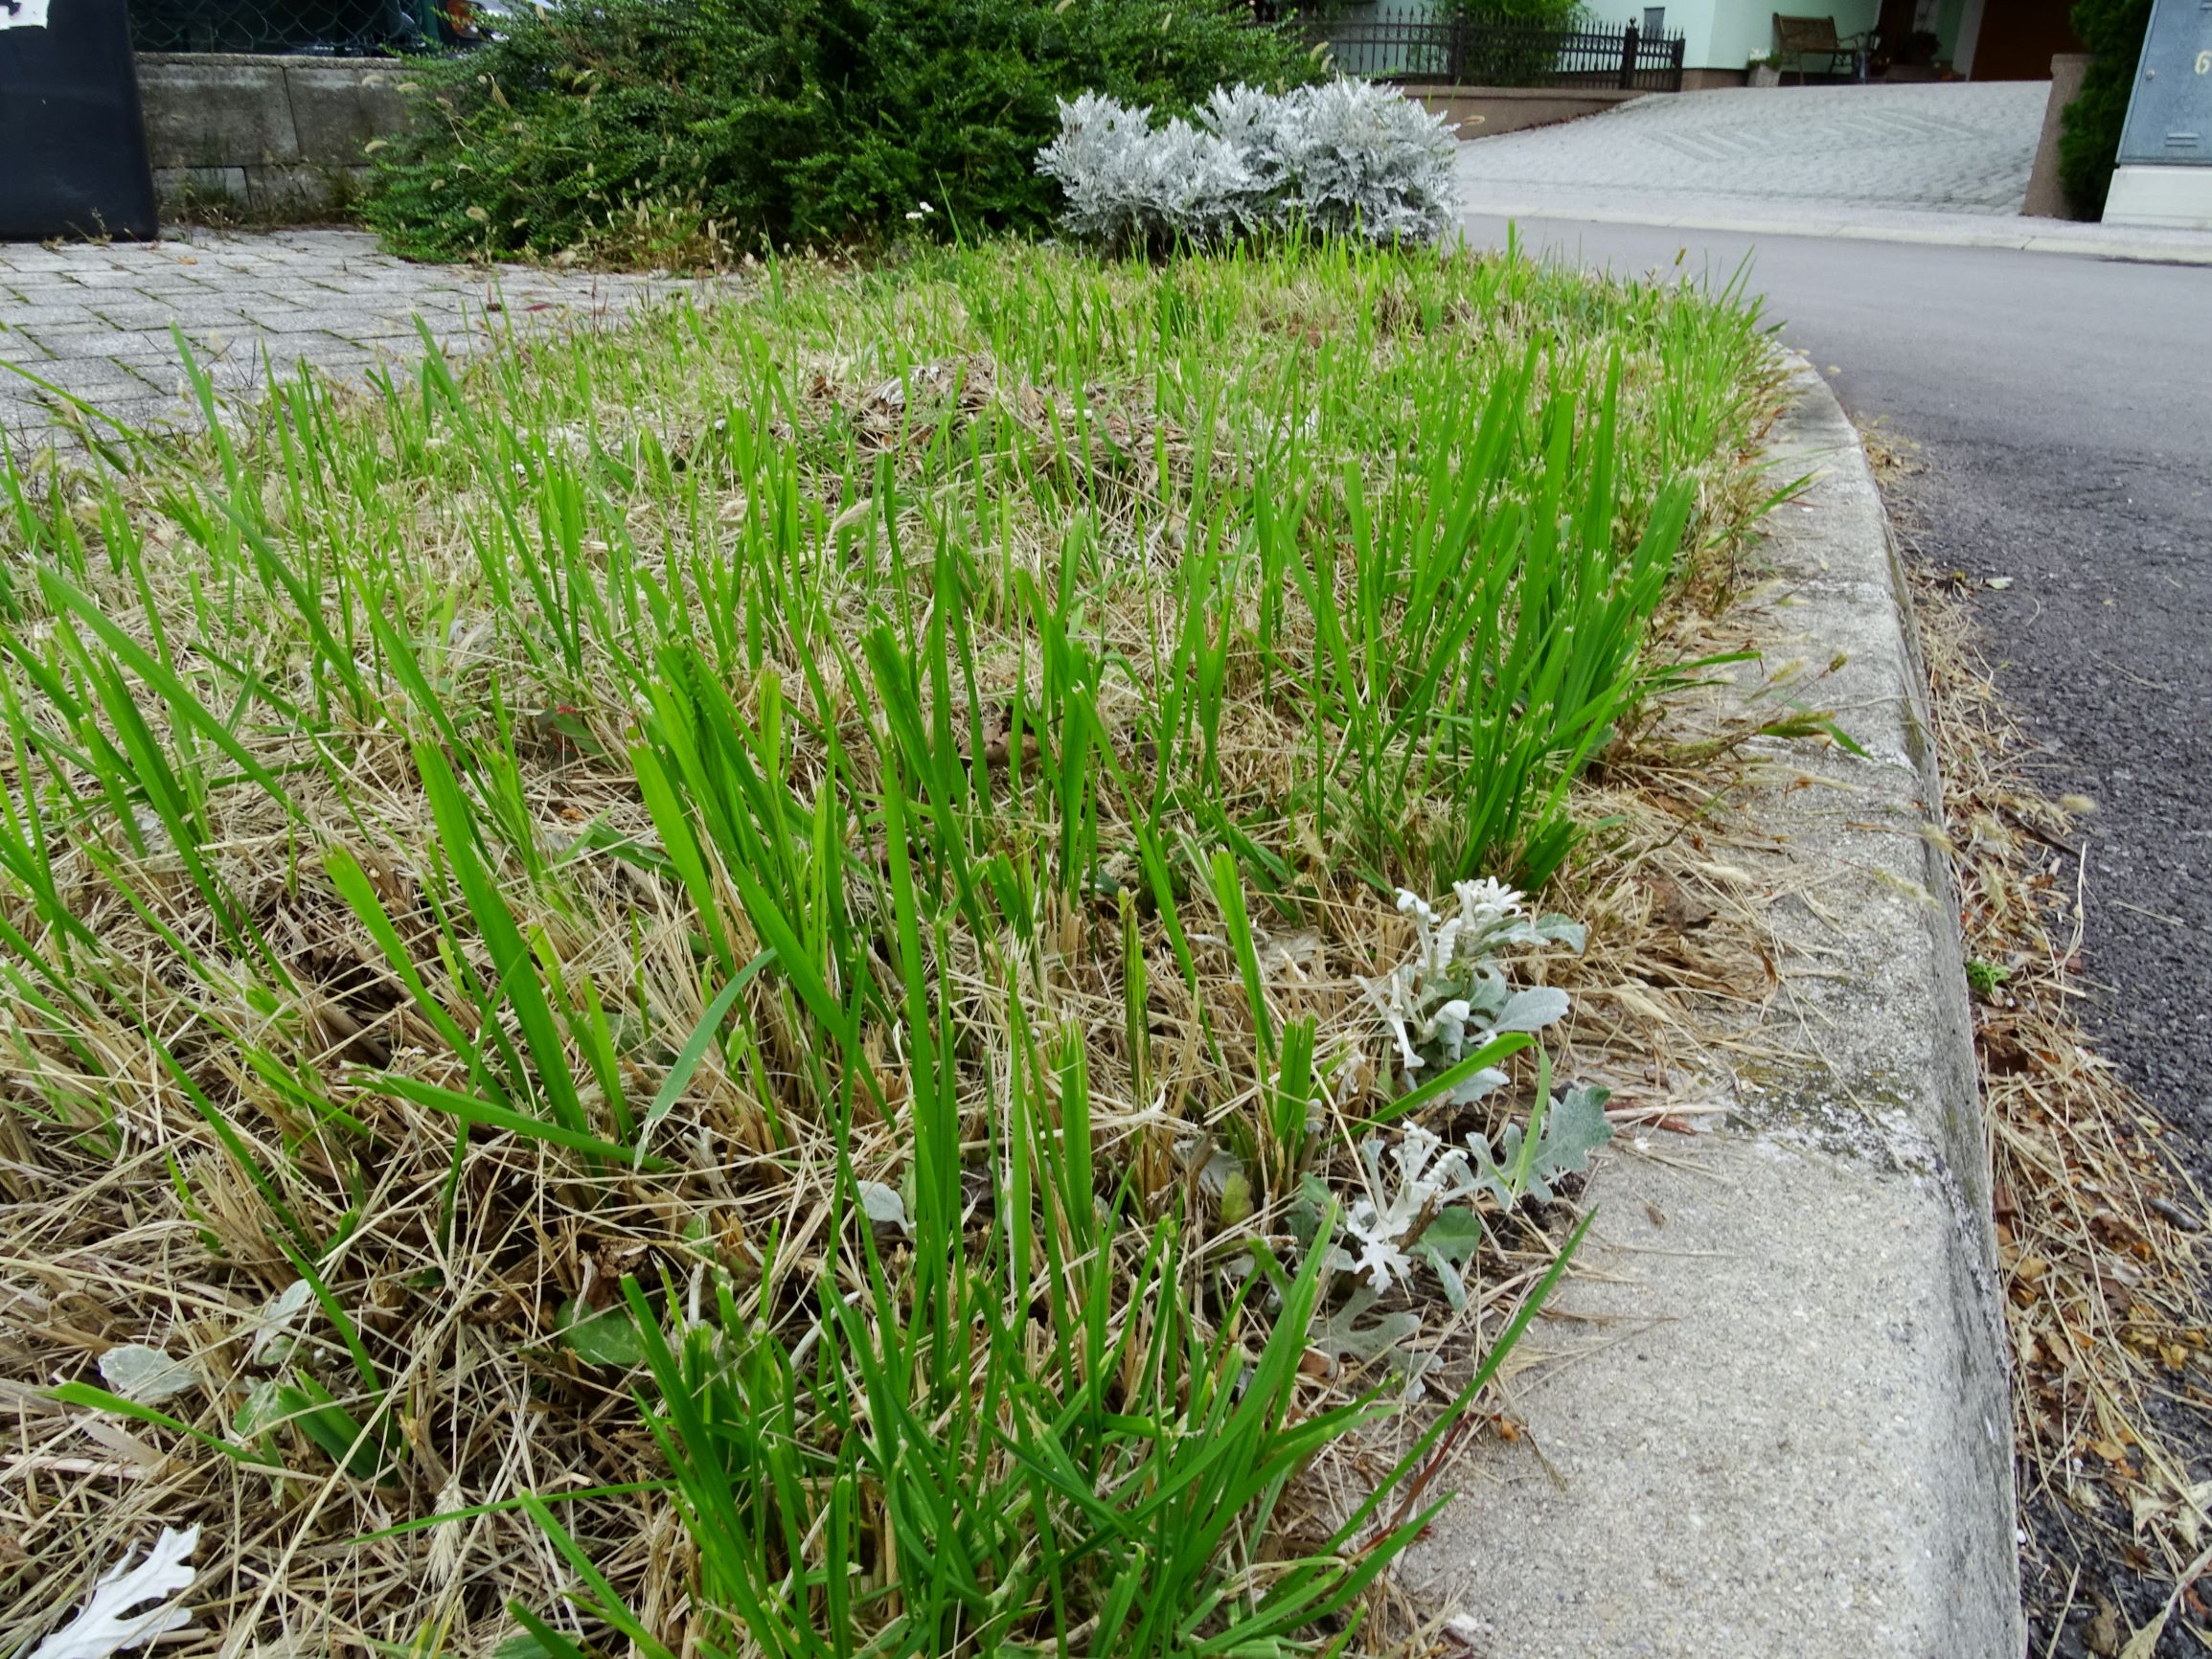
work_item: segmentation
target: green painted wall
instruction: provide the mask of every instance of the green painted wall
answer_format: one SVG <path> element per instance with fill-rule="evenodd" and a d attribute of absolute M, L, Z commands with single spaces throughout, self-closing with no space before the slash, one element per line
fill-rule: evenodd
<path fill-rule="evenodd" d="M 1965 0 L 1944 0 L 1939 11 L 1936 31 L 1940 40 L 1938 58 L 1943 61 L 1952 60 L 1966 9 Z"/>
<path fill-rule="evenodd" d="M 1665 26 L 1685 33 L 1685 67 L 1745 70 L 1752 52 L 1772 49 L 1772 14 L 1779 9 L 1793 14 L 1817 14 L 1824 11 L 1835 17 L 1838 34 L 1845 36 L 1873 28 L 1880 12 L 1880 0 L 1782 0 L 1779 6 L 1772 0 L 1668 0 Z M 1645 9 L 1639 0 L 1591 0 L 1587 7 L 1593 17 L 1613 28 L 1631 20 L 1641 22 Z M 1963 11 L 1964 0 L 1945 0 L 1947 11 Z"/>

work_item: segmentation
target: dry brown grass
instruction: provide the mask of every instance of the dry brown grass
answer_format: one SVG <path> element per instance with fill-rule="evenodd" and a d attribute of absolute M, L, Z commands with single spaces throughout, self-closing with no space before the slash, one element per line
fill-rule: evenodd
<path fill-rule="evenodd" d="M 1971 972 L 2012 1354 L 2020 1497 L 2034 1523 L 2022 1554 L 2032 1600 L 2049 1620 L 2054 1652 L 2074 1606 L 2094 1607 L 2084 1635 L 2092 1651 L 2147 1659 L 2186 1639 L 2212 1648 L 2212 1610 L 2192 1586 L 2212 1562 L 2212 1488 L 2191 1468 L 2212 1437 L 2212 1393 L 2205 1385 L 2207 1332 L 2212 1330 L 2205 1236 L 2212 1215 L 2161 1117 L 2121 1081 L 2086 1037 L 2077 1011 L 2087 992 L 2082 950 L 2090 892 L 2081 823 L 2096 807 L 2084 797 L 2052 797 L 2035 779 L 2036 744 L 2005 703 L 1958 579 L 1919 562 L 1908 567 L 1925 653 Z M 1906 483 L 1922 469 L 1914 445 L 1876 428 L 1863 435 L 1877 476 L 1908 535 L 1919 528 Z M 2115 1566 L 2161 1588 L 2160 1608 L 2132 1631 L 2104 1586 Z"/>
<path fill-rule="evenodd" d="M 787 777 L 801 799 L 842 776 L 864 796 L 881 781 L 881 726 L 848 651 L 880 596 L 855 572 L 867 511 L 853 511 L 883 478 L 912 483 L 896 518 L 909 547 L 925 548 L 992 473 L 984 459 L 932 448 L 932 421 L 1030 461 L 1005 498 L 1005 583 L 979 602 L 982 701 L 1002 710 L 1017 675 L 1035 687 L 1043 652 L 1004 596 L 1060 555 L 1066 520 L 1082 517 L 1108 555 L 1085 568 L 1101 643 L 1138 664 L 1175 646 L 1158 601 L 1190 528 L 1173 497 L 1211 466 L 1229 477 L 1279 437 L 1276 414 L 1253 404 L 1218 406 L 1222 431 L 1197 437 L 1154 399 L 1207 408 L 1208 378 L 1272 386 L 1364 321 L 1369 360 L 1337 362 L 1330 465 L 1407 413 L 1373 389 L 1424 352 L 1473 380 L 1539 348 L 1551 375 L 1586 390 L 1602 358 L 1556 346 L 1619 318 L 1629 476 L 1696 478 L 1699 580 L 1718 581 L 1739 550 L 1767 385 L 1756 355 L 1732 367 L 1721 454 L 1682 454 L 1671 426 L 1686 392 L 1669 376 L 1668 305 L 1552 276 L 1427 316 L 1388 279 L 1346 296 L 1324 275 L 1241 275 L 1241 329 L 1173 390 L 1131 372 L 1117 311 L 1071 319 L 1100 360 L 1059 378 L 997 359 L 976 297 L 819 276 L 756 360 L 695 319 L 508 357 L 471 372 L 472 407 L 513 423 L 509 449 L 407 430 L 410 395 L 333 415 L 367 489 L 288 493 L 276 426 L 260 426 L 248 488 L 277 540 L 340 575 L 391 575 L 388 614 L 417 642 L 445 701 L 434 711 L 377 672 L 375 696 L 324 721 L 302 716 L 340 671 L 236 546 L 184 520 L 212 503 L 205 448 L 185 457 L 204 493 L 190 501 L 177 473 L 66 486 L 38 557 L 68 568 L 144 649 L 176 641 L 184 672 L 263 763 L 295 767 L 283 797 L 235 784 L 217 767 L 197 820 L 214 884 L 106 800 L 69 747 L 114 719 L 65 716 L 26 666 L 57 663 L 81 690 L 76 648 L 34 593 L 11 635 L 14 797 L 57 826 L 51 876 L 83 928 L 65 959 L 53 920 L 20 887 L 3 904 L 30 948 L 11 949 L 0 1078 L 0 1406 L 12 1425 L 0 1473 L 0 1649 L 44 1629 L 100 1568 L 162 1525 L 205 1527 L 194 1651 L 485 1654 L 512 1632 L 511 1598 L 548 1614 L 574 1579 L 538 1526 L 511 1509 L 380 1537 L 384 1530 L 519 1492 L 561 1494 L 657 1478 L 664 1471 L 620 1368 L 586 1363 L 561 1334 L 562 1308 L 611 1307 L 625 1276 L 676 1301 L 719 1278 L 796 1345 L 812 1325 L 812 1285 L 861 1287 L 865 1256 L 857 1219 L 833 1204 L 837 1154 L 895 1184 L 909 1162 L 912 1036 L 878 1007 L 862 1037 L 865 1081 L 842 1147 L 819 1029 L 767 975 L 740 1005 L 743 1041 L 711 1051 L 650 1142 L 662 1170 L 595 1165 L 510 1133 L 456 1140 L 450 1120 L 408 1103 L 392 1078 L 467 1086 L 470 1070 L 339 898 L 325 858 L 351 853 L 377 890 L 435 997 L 476 1035 L 513 1028 L 513 1009 L 469 992 L 494 974 L 482 939 L 450 926 L 454 851 L 433 824 L 413 743 L 474 771 L 482 832 L 505 898 L 578 998 L 588 984 L 618 1024 L 616 1092 L 650 1101 L 715 990 L 705 921 L 667 871 L 602 848 L 569 858 L 581 828 L 653 833 L 627 759 L 639 738 L 636 665 L 597 639 L 580 670 L 548 652 L 542 605 L 488 602 L 478 536 L 497 536 L 492 480 L 507 466 L 589 478 L 579 569 L 634 554 L 634 577 L 680 582 L 686 556 L 730 557 L 768 494 L 716 446 L 767 387 L 790 394 L 762 431 L 801 457 L 818 613 L 768 617 L 766 663 L 787 689 L 824 670 L 820 704 L 792 716 Z M 1189 1260 L 1217 1263 L 1283 1238 L 1281 1193 L 1228 1215 L 1202 1178 L 1252 1112 L 1263 1068 L 1239 965 L 1210 898 L 1184 902 L 1197 988 L 1187 986 L 1160 919 L 1136 930 L 1150 994 L 1129 1020 L 1124 906 L 1144 911 L 1122 802 L 1104 808 L 1096 883 L 1040 898 L 1033 939 L 954 930 L 930 964 L 960 1038 L 960 1120 L 972 1146 L 1003 1119 L 1017 1001 L 1034 1029 L 1081 1042 L 1096 1111 L 1097 1158 L 1126 1173 L 1148 1216 L 1186 1217 Z M 1590 955 L 1514 966 L 1524 982 L 1556 974 L 1583 1002 L 1563 1068 L 1618 1084 L 1625 1116 L 1655 1113 L 1706 1002 L 1764 995 L 1753 938 L 1704 913 L 1736 903 L 1702 828 L 1716 763 L 1742 730 L 1678 752 L 1638 733 L 1575 800 L 1625 824 L 1558 889 L 1594 925 Z M 1386 881 L 1427 878 L 1295 807 L 1309 724 L 1242 648 L 1233 665 L 1215 794 L 1255 830 L 1296 893 L 1279 908 L 1253 906 L 1277 1020 L 1316 1018 L 1331 1054 L 1380 1057 L 1363 985 L 1405 954 Z M 358 1475 L 294 1423 L 241 1437 L 237 1416 L 271 1371 L 252 1356 L 256 1311 L 297 1275 L 286 1212 L 358 1333 L 359 1356 L 311 1313 L 298 1361 L 382 1439 Z M 664 1494 L 614 1492 L 559 1504 L 596 1566 L 650 1627 L 686 1628 L 693 1553 Z M 1462 1315 L 1424 1295 L 1421 1349 L 1456 1381 L 1551 1261 L 1566 1208 L 1495 1216 Z M 163 1409 L 244 1456 L 56 1398 L 114 1345 L 149 1341 L 185 1361 L 193 1387 Z M 866 972 L 892 977 L 883 832 L 862 813 L 825 833 L 873 885 L 851 904 Z M 1358 1190 L 1357 1120 L 1390 1097 L 1374 1064 L 1346 1060 L 1313 1165 L 1347 1193 Z M 1057 828 L 1035 790 L 1015 797 L 1012 734 L 981 731 L 998 832 L 1025 854 Z M 1334 1449 L 1287 1537 L 1387 1469 L 1387 1438 Z M 1099 719 L 1125 766 L 1160 689 L 1107 679 Z M 1316 1365 L 1301 1402 L 1313 1409 L 1390 1378 L 1382 1364 Z M 744 962 L 759 944 L 748 911 L 718 879 L 714 909 Z M 1430 1116 L 1455 1135 L 1524 1108 L 1528 1083 L 1477 1112 Z M 702 592 L 668 629 L 693 645 L 729 619 Z M 1119 272 L 1145 329 L 1173 284 Z M 209 757 L 177 710 L 157 711 L 172 751 Z M 1294 612 L 1278 648 L 1310 665 L 1311 623 Z M 219 912 L 249 918 L 274 966 L 258 965 Z M 611 1134 L 618 1101 L 585 1083 L 594 1131 Z M 1662 649 L 1696 654 L 1702 597 Z M 1190 1269 L 1193 1307 L 1220 1306 L 1201 1267 Z M 767 675 L 735 693 L 757 722 Z M 504 765 L 522 824 L 498 817 Z M 1448 815 L 1427 797 L 1406 805 L 1425 826 Z M 251 664 L 259 690 L 241 692 L 227 665 Z"/>
<path fill-rule="evenodd" d="M 2189 1579 L 2203 1569 L 2209 1490 L 2192 1479 L 2189 1443 L 2201 1443 L 2207 1420 L 2204 1202 L 2174 1151 L 2167 1127 L 2088 1045 L 2075 1011 L 2082 990 L 2082 930 L 2089 895 L 2077 822 L 2090 803 L 2051 799 L 2032 782 L 2032 745 L 2000 696 L 1967 608 L 1950 583 L 1921 571 L 1914 578 L 1970 961 L 1976 965 L 1976 1038 L 1995 1170 L 1995 1203 L 2012 1346 L 2022 1500 L 2058 1523 L 2062 1535 L 2039 1539 L 2042 1574 L 2078 1572 L 2082 1561 L 2114 1557 L 2186 1595 Z M 2128 1651 L 2149 1655 L 2162 1617 Z M 2201 1604 L 2187 1601 L 2189 1618 L 2204 1623 Z"/>

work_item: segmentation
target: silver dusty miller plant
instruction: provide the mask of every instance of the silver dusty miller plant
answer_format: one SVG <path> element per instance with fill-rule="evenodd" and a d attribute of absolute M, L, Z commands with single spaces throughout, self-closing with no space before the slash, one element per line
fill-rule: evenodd
<path fill-rule="evenodd" d="M 1404 1093 L 1426 1079 L 1420 1074 L 1449 1068 L 1500 1034 L 1539 1032 L 1565 1015 L 1569 999 L 1552 987 L 1514 990 L 1494 959 L 1507 948 L 1558 943 L 1580 953 L 1585 942 L 1585 929 L 1557 914 L 1529 919 L 1516 889 L 1486 879 L 1455 883 L 1458 914 L 1447 920 L 1415 893 L 1401 890 L 1397 908 L 1414 921 L 1418 937 L 1412 957 L 1381 979 L 1365 982 L 1365 989 L 1390 1028 Z M 1504 1073 L 1486 1066 L 1456 1085 L 1448 1097 L 1456 1105 L 1476 1102 L 1506 1080 Z"/>
<path fill-rule="evenodd" d="M 1349 1284 L 1344 1304 L 1316 1324 L 1312 1343 L 1331 1357 L 1389 1358 L 1415 1393 L 1435 1356 L 1405 1346 L 1424 1324 L 1417 1309 L 1376 1310 L 1382 1296 L 1412 1285 L 1419 1269 L 1431 1273 L 1453 1309 L 1466 1305 L 1465 1273 L 1483 1239 L 1482 1202 L 1509 1211 L 1525 1196 L 1550 1201 L 1562 1176 L 1586 1169 L 1588 1154 L 1610 1138 L 1605 1088 L 1579 1084 L 1554 1096 L 1548 1063 L 1540 1062 L 1527 1122 L 1505 1126 L 1495 1147 L 1482 1130 L 1470 1130 L 1456 1146 L 1418 1123 L 1359 1142 L 1362 1176 L 1343 1203 L 1343 1230 L 1330 1249 L 1327 1267 Z M 1414 922 L 1417 940 L 1405 963 L 1364 987 L 1390 1031 L 1398 1090 L 1403 1094 L 1465 1060 L 1500 1034 L 1539 1032 L 1565 1016 L 1569 999 L 1554 988 L 1513 989 L 1496 961 L 1506 950 L 1548 944 L 1583 950 L 1586 931 L 1564 916 L 1528 916 L 1518 892 L 1493 880 L 1455 883 L 1456 914 L 1447 917 L 1415 893 L 1401 891 L 1397 907 Z M 1335 1195 L 1321 1177 L 1307 1175 L 1288 1216 L 1292 1234 L 1311 1246 Z M 1456 1105 L 1476 1102 L 1508 1081 L 1505 1072 L 1488 1065 L 1473 1070 L 1442 1097 Z"/>
<path fill-rule="evenodd" d="M 1060 105 L 1061 134 L 1038 152 L 1038 170 L 1060 183 L 1066 199 L 1062 227 L 1075 239 L 1113 246 L 1221 245 L 1240 238 L 1301 226 L 1329 234 L 1356 235 L 1378 243 L 1434 241 L 1447 233 L 1456 217 L 1451 127 L 1393 89 L 1348 79 L 1276 95 L 1246 86 L 1215 89 L 1194 125 L 1174 118 L 1155 127 L 1152 110 L 1090 92 Z"/>
<path fill-rule="evenodd" d="M 1347 1205 L 1343 1240 L 1334 1251 L 1329 1265 L 1365 1283 L 1379 1293 L 1410 1280 L 1416 1261 L 1433 1270 L 1453 1308 L 1464 1307 L 1465 1289 L 1459 1269 L 1472 1257 L 1483 1232 L 1473 1199 L 1488 1196 L 1500 1210 L 1509 1210 L 1525 1194 L 1549 1203 L 1562 1176 L 1585 1170 L 1588 1154 L 1611 1138 L 1604 1108 L 1610 1092 L 1595 1085 L 1575 1085 L 1562 1097 L 1539 1098 L 1526 1134 L 1518 1125 L 1508 1125 L 1494 1153 L 1487 1135 L 1471 1130 L 1461 1148 L 1448 1146 L 1433 1131 L 1410 1125 L 1392 1146 L 1373 1136 L 1358 1148 L 1367 1169 L 1367 1193 Z"/>
<path fill-rule="evenodd" d="M 1436 241 L 1451 228 L 1457 214 L 1452 127 L 1402 94 L 1368 81 L 1346 79 L 1296 90 L 1286 99 L 1285 131 L 1272 141 L 1283 148 L 1294 190 L 1293 214 L 1306 223 L 1326 232 L 1361 235 L 1378 243 Z"/>
<path fill-rule="evenodd" d="M 1252 181 L 1237 152 L 1217 135 L 1174 119 L 1154 129 L 1149 106 L 1128 107 L 1111 98 L 1088 92 L 1060 104 L 1061 133 L 1038 153 L 1038 170 L 1060 182 L 1067 202 L 1061 223 L 1078 239 L 1117 247 L 1166 243 L 1179 237 L 1205 247 L 1216 245 L 1246 229 L 1240 216 Z"/>
<path fill-rule="evenodd" d="M 1610 1138 L 1604 1088 L 1579 1084 L 1560 1098 L 1540 1089 L 1526 1134 L 1518 1125 L 1508 1126 L 1496 1154 L 1481 1131 L 1468 1133 L 1463 1148 L 1418 1125 L 1408 1125 L 1392 1144 L 1372 1136 L 1358 1146 L 1365 1170 L 1364 1193 L 1346 1204 L 1343 1230 L 1325 1265 L 1350 1284 L 1341 1307 L 1315 1322 L 1309 1341 L 1332 1358 L 1386 1359 L 1403 1375 L 1409 1398 L 1420 1395 L 1423 1375 L 1437 1364 L 1436 1355 L 1406 1345 L 1425 1325 L 1418 1307 L 1374 1312 L 1384 1293 L 1413 1284 L 1417 1266 L 1430 1270 L 1454 1311 L 1468 1304 L 1465 1271 L 1480 1247 L 1485 1225 L 1475 1200 L 1486 1197 L 1504 1211 L 1525 1194 L 1549 1202 L 1562 1176 L 1585 1169 L 1589 1153 Z M 1293 1235 L 1311 1247 L 1334 1198 L 1326 1183 L 1309 1174 L 1287 1218 Z"/>

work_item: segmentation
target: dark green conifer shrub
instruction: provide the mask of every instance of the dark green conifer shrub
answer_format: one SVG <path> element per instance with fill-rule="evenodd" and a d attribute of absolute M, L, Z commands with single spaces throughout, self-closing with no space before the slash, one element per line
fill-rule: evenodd
<path fill-rule="evenodd" d="M 2093 57 L 2079 92 L 2063 112 L 2060 147 L 2060 181 L 2073 214 L 2082 220 L 2101 218 L 2152 10 L 2152 0 L 2078 0 L 2070 15 L 2075 31 Z"/>
<path fill-rule="evenodd" d="M 1093 88 L 1179 113 L 1220 83 L 1292 84 L 1315 79 L 1321 67 L 1291 34 L 1252 25 L 1240 0 L 565 0 L 550 10 L 503 20 L 500 38 L 471 54 L 427 64 L 410 78 L 421 114 L 413 129 L 377 153 L 366 216 L 397 252 L 436 259 L 575 252 L 632 264 L 706 264 L 766 246 L 870 240 L 899 228 L 927 201 L 927 225 L 965 232 L 1042 227 L 1058 202 L 1053 187 L 1035 170 L 1035 152 L 1058 131 L 1057 99 Z"/>

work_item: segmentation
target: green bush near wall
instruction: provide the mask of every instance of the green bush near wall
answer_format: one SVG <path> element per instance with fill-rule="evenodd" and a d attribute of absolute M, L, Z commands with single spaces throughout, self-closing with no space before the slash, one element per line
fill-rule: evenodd
<path fill-rule="evenodd" d="M 2115 164 L 2122 131 L 2152 9 L 2152 0 L 2078 0 L 2071 13 L 2073 28 L 2093 57 L 2078 94 L 2063 112 L 2060 147 L 2060 181 L 2073 214 L 2080 219 L 2100 219 Z"/>
<path fill-rule="evenodd" d="M 470 55 L 427 65 L 412 80 L 425 118 L 377 154 L 366 216 L 397 252 L 441 259 L 582 251 L 624 263 L 701 262 L 771 245 L 867 241 L 909 221 L 965 232 L 1043 225 L 1058 202 L 1054 188 L 1035 172 L 1035 151 L 1058 131 L 1057 99 L 1089 88 L 1180 112 L 1223 81 L 1277 86 L 1315 79 L 1320 67 L 1289 34 L 1253 26 L 1236 0 L 568 0 L 503 22 L 503 37 Z"/>

